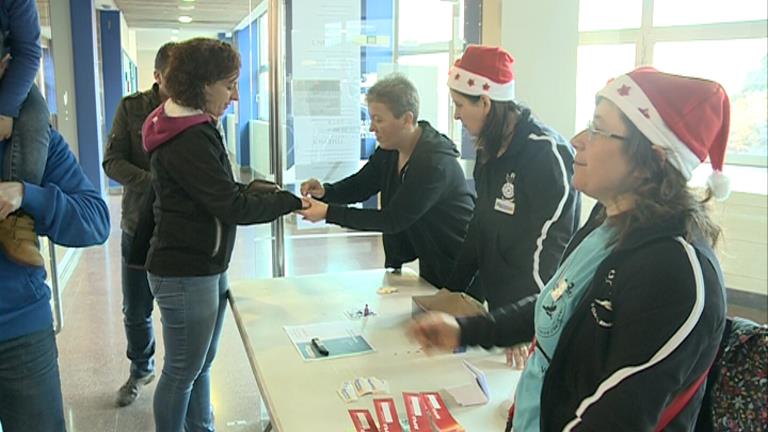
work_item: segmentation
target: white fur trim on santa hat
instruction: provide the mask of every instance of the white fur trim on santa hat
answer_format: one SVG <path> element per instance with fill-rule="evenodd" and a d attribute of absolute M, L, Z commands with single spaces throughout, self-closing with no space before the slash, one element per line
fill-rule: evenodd
<path fill-rule="evenodd" d="M 651 142 L 668 150 L 669 162 L 682 173 L 687 180 L 691 180 L 692 172 L 701 162 L 696 154 L 671 131 L 640 86 L 628 75 L 621 75 L 606 85 L 598 94 L 615 103 L 618 107 L 629 119 Z"/>
<path fill-rule="evenodd" d="M 468 95 L 476 96 L 487 95 L 491 100 L 502 101 L 512 101 L 515 97 L 515 81 L 513 80 L 503 84 L 495 82 L 481 75 L 466 70 L 454 65 L 449 72 L 448 83 L 449 88 Z"/>
<path fill-rule="evenodd" d="M 707 178 L 707 183 L 715 199 L 719 201 L 724 201 L 730 196 L 731 190 L 731 182 L 729 178 L 720 171 L 713 171 L 711 175 Z"/>

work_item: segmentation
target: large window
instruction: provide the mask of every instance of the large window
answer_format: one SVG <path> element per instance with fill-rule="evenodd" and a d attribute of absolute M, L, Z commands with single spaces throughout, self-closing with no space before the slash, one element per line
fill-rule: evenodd
<path fill-rule="evenodd" d="M 421 110 L 420 117 L 429 121 L 436 128 L 443 133 L 451 135 L 457 143 L 461 142 L 461 127 L 452 120 L 452 108 L 446 83 L 448 72 L 453 58 L 460 56 L 464 45 L 464 16 L 465 1 L 426 0 L 412 1 L 400 0 L 398 15 L 398 45 L 396 61 L 400 72 L 408 76 L 419 89 L 421 101 Z"/>
<path fill-rule="evenodd" d="M 578 85 L 576 126 L 579 130 L 590 117 L 594 104 L 594 94 L 611 78 L 636 66 L 649 64 L 665 72 L 676 73 L 716 80 L 724 86 L 731 99 L 731 131 L 727 159 L 728 164 L 766 166 L 768 157 L 766 126 L 768 115 L 768 92 L 766 88 L 766 76 L 768 72 L 768 4 L 763 0 L 738 0 L 727 2 L 720 0 L 581 0 L 579 18 L 579 42 L 577 76 Z"/>
<path fill-rule="evenodd" d="M 258 87 L 257 91 L 258 109 L 258 119 L 268 121 L 269 119 L 269 65 L 268 61 L 269 47 L 268 24 L 268 13 L 265 13 L 258 18 L 257 24 L 258 32 L 258 60 L 257 71 L 258 75 L 257 79 Z"/>

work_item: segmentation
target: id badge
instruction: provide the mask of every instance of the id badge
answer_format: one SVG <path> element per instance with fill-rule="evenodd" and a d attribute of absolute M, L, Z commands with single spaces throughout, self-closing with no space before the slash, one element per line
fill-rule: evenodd
<path fill-rule="evenodd" d="M 514 215 L 515 211 L 515 202 L 512 200 L 508 200 L 497 198 L 495 202 L 494 210 L 510 215 Z"/>

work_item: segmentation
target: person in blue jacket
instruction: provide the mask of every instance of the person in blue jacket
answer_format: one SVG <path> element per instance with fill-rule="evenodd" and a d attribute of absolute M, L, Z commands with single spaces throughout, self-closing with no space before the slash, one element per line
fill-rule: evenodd
<path fill-rule="evenodd" d="M 3 163 L 0 167 L 0 181 L 23 181 L 37 185 L 41 184 L 50 136 L 47 126 L 49 114 L 46 102 L 34 83 L 40 64 L 41 55 L 40 38 L 41 32 L 35 0 L 0 0 L 0 139 L 9 141 L 4 149 Z M 0 248 L 8 258 L 17 263 L 29 266 L 43 266 L 44 262 L 34 235 L 34 221 L 27 212 L 20 211 L 0 223 L 4 227 L 0 233 Z"/>
<path fill-rule="evenodd" d="M 0 428 L 5 432 L 57 432 L 65 430 L 57 354 L 50 303 L 51 292 L 45 282 L 46 274 L 44 267 L 32 267 L 15 263 L 0 251 Z M 103 243 L 111 232 L 107 205 L 82 170 L 67 143 L 58 132 L 49 128 L 50 137 L 45 167 L 40 185 L 23 182 L 0 182 L 0 222 L 6 220 L 11 213 L 21 210 L 34 217 L 36 234 L 48 237 L 58 244 L 69 247 L 82 247 Z M 0 144 L 0 164 L 8 142 L 4 139 Z"/>

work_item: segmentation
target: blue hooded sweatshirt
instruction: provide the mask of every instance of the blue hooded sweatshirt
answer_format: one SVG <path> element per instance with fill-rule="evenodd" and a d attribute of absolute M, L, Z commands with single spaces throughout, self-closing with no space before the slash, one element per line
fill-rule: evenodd
<path fill-rule="evenodd" d="M 107 205 L 85 175 L 66 142 L 58 132 L 52 129 L 45 171 L 40 186 L 24 183 L 24 194 L 21 209 L 33 217 L 38 235 L 50 237 L 55 243 L 69 247 L 82 247 L 100 244 L 106 241 L 110 231 L 109 215 Z M 45 282 L 46 275 L 45 268 L 21 266 L 8 260 L 4 253 L 0 250 L 0 342 L 29 334 L 52 326 L 50 299 L 51 293 Z M 5 142 L 0 142 L 0 167 L 3 159 Z"/>

